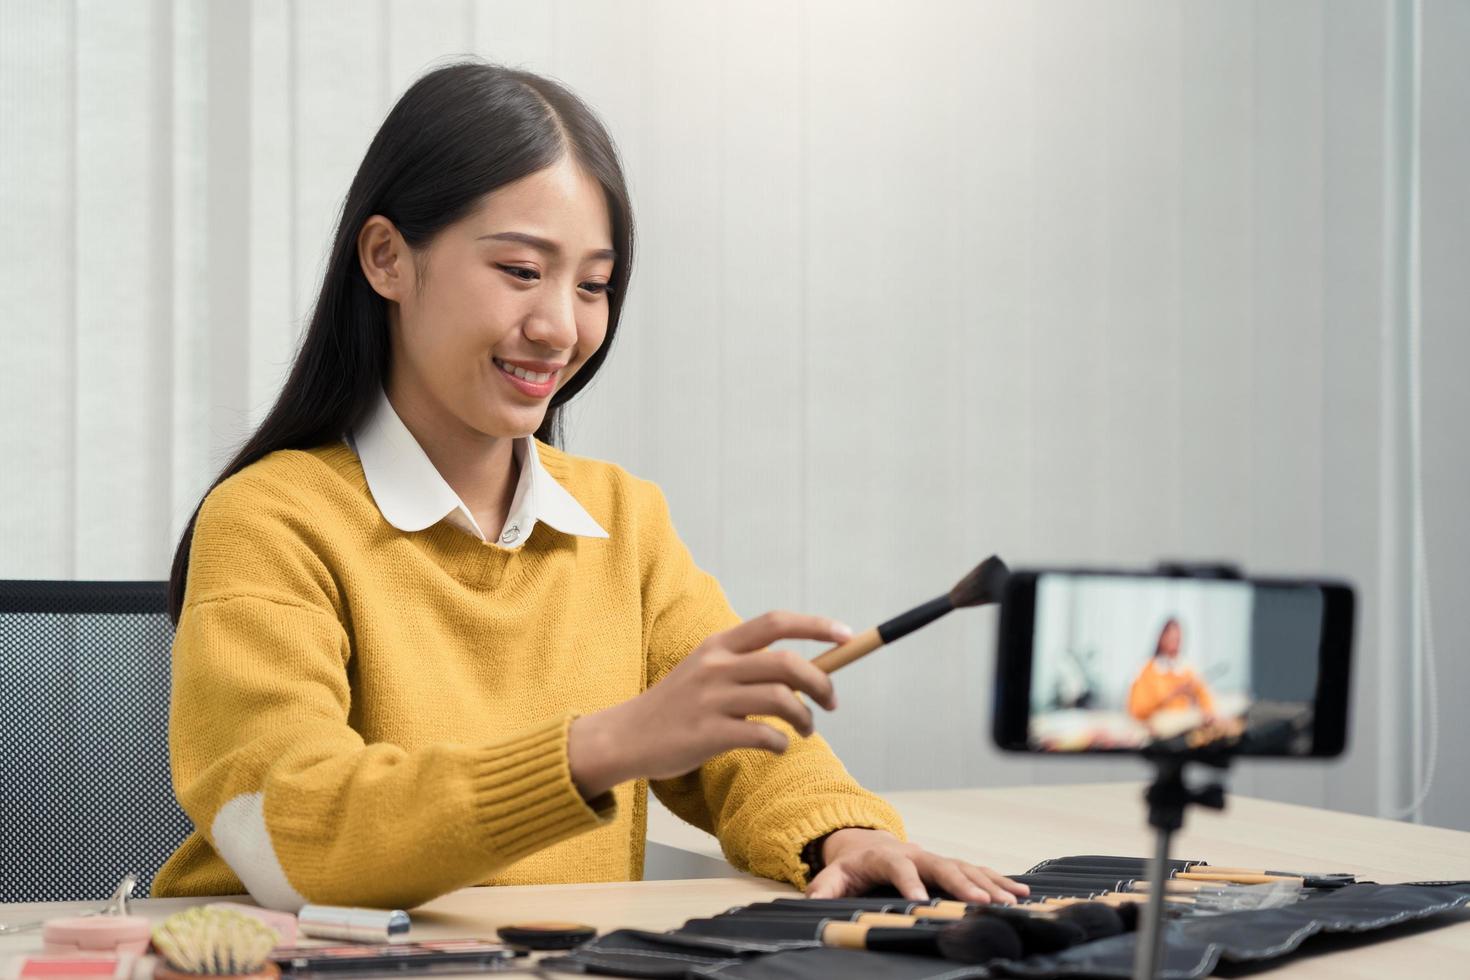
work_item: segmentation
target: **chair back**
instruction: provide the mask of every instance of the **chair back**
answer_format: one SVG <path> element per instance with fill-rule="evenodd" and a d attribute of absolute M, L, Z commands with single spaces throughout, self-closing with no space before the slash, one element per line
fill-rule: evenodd
<path fill-rule="evenodd" d="M 137 875 L 136 897 L 147 897 L 154 874 L 193 828 L 173 794 L 167 740 L 173 630 L 166 608 L 167 582 L 0 581 L 0 768 L 0 902 L 104 900 L 127 872 Z"/>

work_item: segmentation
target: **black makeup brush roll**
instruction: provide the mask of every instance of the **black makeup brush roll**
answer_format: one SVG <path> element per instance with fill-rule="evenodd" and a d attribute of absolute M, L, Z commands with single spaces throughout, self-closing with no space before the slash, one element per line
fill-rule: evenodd
<path fill-rule="evenodd" d="M 814 980 L 820 978 L 923 980 L 966 980 L 972 978 L 1132 977 L 1136 931 L 1081 943 L 1058 952 L 971 964 L 938 957 L 824 947 L 815 939 L 762 938 L 750 925 L 720 929 L 717 919 L 690 920 L 684 927 L 664 933 L 622 929 L 604 935 L 565 955 L 541 962 L 552 970 L 612 976 L 654 978 L 722 978 L 726 980 Z M 1165 920 L 1161 976 L 1170 980 L 1189 980 L 1209 975 L 1220 963 L 1261 965 L 1290 954 L 1317 933 L 1364 933 L 1444 913 L 1470 904 L 1470 880 L 1396 884 L 1356 883 L 1317 891 L 1295 904 L 1267 909 L 1179 917 Z M 764 915 L 735 909 L 721 917 L 763 919 Z"/>

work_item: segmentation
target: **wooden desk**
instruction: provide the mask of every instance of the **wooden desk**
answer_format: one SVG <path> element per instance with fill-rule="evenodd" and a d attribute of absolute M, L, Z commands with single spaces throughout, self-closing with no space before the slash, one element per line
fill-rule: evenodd
<path fill-rule="evenodd" d="M 1099 784 L 897 793 L 887 795 L 904 816 L 912 838 L 934 850 L 1017 874 L 1043 858 L 1079 853 L 1146 854 L 1151 847 L 1145 828 L 1141 784 Z M 1175 855 L 1216 863 L 1320 871 L 1347 871 L 1381 882 L 1470 878 L 1470 833 L 1427 827 L 1233 796 L 1225 813 L 1192 810 L 1178 839 Z M 581 920 L 603 929 L 630 927 L 659 930 L 748 901 L 794 892 L 787 886 L 730 871 L 726 877 L 596 885 L 567 885 L 464 889 L 413 911 L 415 937 L 490 936 L 497 925 L 524 919 L 553 918 Z M 1375 940 L 1314 937 L 1306 950 L 1269 972 L 1271 976 L 1341 980 L 1403 976 L 1460 977 L 1470 974 L 1470 910 L 1461 910 L 1433 920 L 1436 925 L 1403 927 L 1378 933 Z M 655 809 L 650 820 L 650 840 L 689 852 L 705 864 L 719 853 L 712 838 Z M 0 906 L 0 922 L 24 921 L 86 907 L 78 903 Z M 204 900 L 163 899 L 135 903 L 138 913 L 157 919 Z M 41 947 L 38 934 L 0 938 L 0 956 Z"/>

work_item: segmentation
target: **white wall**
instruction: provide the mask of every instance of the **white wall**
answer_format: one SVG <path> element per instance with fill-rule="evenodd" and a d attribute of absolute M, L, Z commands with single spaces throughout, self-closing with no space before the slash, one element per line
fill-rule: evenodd
<path fill-rule="evenodd" d="M 176 534 L 217 466 L 272 400 L 311 300 L 339 204 L 369 139 L 399 91 L 442 56 L 467 51 L 561 77 L 604 113 L 628 163 L 643 248 L 617 352 L 571 416 L 571 450 L 616 461 L 663 484 L 682 535 L 747 616 L 778 606 L 834 614 L 861 628 L 941 591 L 992 550 L 1014 563 L 1148 563 L 1161 556 L 1231 559 L 1254 571 L 1344 574 L 1361 587 L 1353 750 L 1343 763 L 1244 766 L 1232 781 L 1238 791 L 1373 813 L 1406 801 L 1415 722 L 1405 663 L 1412 638 L 1406 388 L 1411 282 L 1422 284 L 1426 535 L 1445 709 L 1470 685 L 1459 596 L 1470 583 L 1465 365 L 1470 202 L 1466 192 L 1469 17 L 1463 4 L 1344 2 L 738 2 L 546 3 L 272 0 L 237 3 L 2 0 L 0 7 L 0 262 L 8 286 L 0 297 L 0 576 L 163 578 Z M 992 613 L 959 614 L 840 675 L 844 709 L 820 723 L 854 773 L 878 789 L 1117 778 L 1139 773 L 1131 764 L 1001 758 L 987 743 Z M 1470 776 L 1447 759 L 1424 814 L 1432 822 L 1470 828 Z M 1470 737 L 1470 720 L 1455 711 L 1442 717 L 1445 748 Z M 1415 73 L 1423 79 L 1419 142 L 1408 125 Z M 1411 175 L 1421 173 L 1422 229 L 1411 221 Z M 1413 17 L 1422 16 L 1422 54 L 1411 43 Z"/>

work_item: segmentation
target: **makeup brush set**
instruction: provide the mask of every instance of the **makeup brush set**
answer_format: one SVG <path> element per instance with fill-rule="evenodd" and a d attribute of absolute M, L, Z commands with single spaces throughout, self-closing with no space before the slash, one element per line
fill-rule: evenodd
<path fill-rule="evenodd" d="M 785 980 L 832 977 L 925 980 L 1002 977 L 1133 977 L 1139 921 L 1148 886 L 1143 857 L 1084 855 L 1048 859 L 1011 878 L 1027 883 L 1032 893 L 1015 905 L 973 905 L 942 897 L 923 902 L 880 896 L 821 900 L 792 897 L 748 904 L 696 919 L 663 933 L 624 929 L 609 932 L 558 958 L 541 961 L 540 968 L 627 977 L 691 978 L 717 976 L 725 980 Z M 1203 978 L 1223 962 L 1262 964 L 1288 955 L 1317 932 L 1366 932 L 1470 904 L 1470 880 L 1382 885 L 1342 873 L 1310 873 L 1216 866 L 1202 861 L 1171 861 L 1159 977 Z"/>
<path fill-rule="evenodd" d="M 1319 874 L 1215 866 L 1199 861 L 1170 860 L 1163 885 L 1166 915 L 1206 915 L 1277 907 L 1297 902 L 1318 890 L 1333 889 L 1356 883 L 1355 876 L 1345 873 Z M 1048 860 L 1013 878 L 1029 887 L 1028 902 L 1054 907 L 1077 901 L 1099 901 L 1113 904 L 1145 902 L 1152 889 L 1147 862 L 1142 858 L 1102 855 L 1081 855 Z"/>

